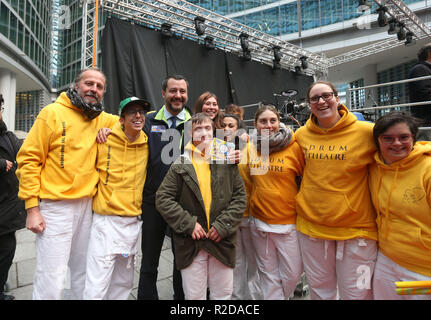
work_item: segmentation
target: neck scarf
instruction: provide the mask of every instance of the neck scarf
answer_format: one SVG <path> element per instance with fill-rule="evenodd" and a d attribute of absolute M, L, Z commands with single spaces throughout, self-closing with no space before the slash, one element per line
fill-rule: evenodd
<path fill-rule="evenodd" d="M 104 109 L 103 105 L 101 103 L 91 104 L 84 101 L 83 99 L 77 92 L 74 88 L 69 88 L 66 93 L 69 98 L 70 99 L 72 104 L 82 110 L 87 117 L 91 120 L 97 117 Z"/>
<path fill-rule="evenodd" d="M 290 129 L 280 126 L 279 130 L 275 133 L 268 136 L 262 136 L 259 134 L 257 134 L 256 144 L 258 152 L 262 152 L 261 148 L 263 142 L 263 145 L 269 145 L 269 154 L 282 150 L 288 146 L 292 138 L 292 133 Z"/>

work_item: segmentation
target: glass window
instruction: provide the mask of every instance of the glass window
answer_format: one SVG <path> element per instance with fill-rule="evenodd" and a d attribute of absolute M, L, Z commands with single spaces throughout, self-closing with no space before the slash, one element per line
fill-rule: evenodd
<path fill-rule="evenodd" d="M 6 37 L 8 37 L 8 33 L 9 17 L 9 9 L 2 3 L 1 2 L 0 13 L 0 32 Z"/>
<path fill-rule="evenodd" d="M 261 4 L 260 0 L 245 0 L 245 9 L 249 9 L 259 7 Z"/>
<path fill-rule="evenodd" d="M 262 16 L 261 12 L 255 12 L 244 16 L 245 20 L 245 24 L 250 27 L 260 31 L 265 32 L 264 29 L 264 27 L 262 21 Z"/>
<path fill-rule="evenodd" d="M 212 10 L 212 0 L 200 0 L 200 6 L 206 9 L 211 10 Z"/>
<path fill-rule="evenodd" d="M 280 29 L 279 20 L 280 22 L 279 13 L 279 8 L 278 6 L 276 7 L 262 11 L 262 25 L 263 29 L 262 31 L 275 36 L 280 35 Z"/>
<path fill-rule="evenodd" d="M 228 10 L 229 0 L 213 0 L 213 4 L 214 12 L 215 12 L 222 15 L 228 14 Z"/>
<path fill-rule="evenodd" d="M 18 22 L 18 40 L 17 44 L 19 49 L 23 50 L 24 46 L 24 25 L 22 23 Z"/>
<path fill-rule="evenodd" d="M 320 27 L 319 7 L 319 3 L 318 1 L 310 0 L 305 0 L 300 2 L 301 6 L 301 26 L 302 30 L 306 30 L 315 28 Z"/>
<path fill-rule="evenodd" d="M 335 1 L 333 0 L 320 0 L 320 7 L 321 25 L 323 26 L 342 21 L 343 17 L 342 16 L 342 4 L 340 0 Z"/>
<path fill-rule="evenodd" d="M 281 34 L 288 34 L 298 32 L 298 17 L 297 6 L 296 2 L 288 4 L 287 4 L 280 7 L 280 12 L 281 30 Z"/>
<path fill-rule="evenodd" d="M 11 12 L 10 18 L 9 35 L 9 39 L 12 43 L 17 44 L 17 36 L 18 24 L 17 26 L 18 21 L 15 15 Z"/>
<path fill-rule="evenodd" d="M 229 3 L 229 13 L 234 13 L 239 11 L 243 11 L 244 9 L 244 0 L 230 0 Z"/>

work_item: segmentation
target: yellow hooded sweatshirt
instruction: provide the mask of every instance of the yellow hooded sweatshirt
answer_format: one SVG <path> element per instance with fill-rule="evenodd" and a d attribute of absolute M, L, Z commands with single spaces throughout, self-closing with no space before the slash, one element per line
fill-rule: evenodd
<path fill-rule="evenodd" d="M 370 169 L 370 188 L 372 199 L 378 215 L 377 222 L 379 234 L 379 250 L 396 263 L 410 270 L 431 277 L 431 142 L 417 142 L 409 155 L 405 158 L 389 165 L 385 164 L 379 154 L 375 154 L 375 163 Z"/>
<path fill-rule="evenodd" d="M 247 195 L 247 205 L 246 209 L 243 214 L 244 218 L 249 216 L 250 198 L 252 189 L 252 182 L 250 179 L 248 164 L 251 144 L 250 140 L 246 145 L 241 151 L 241 160 L 239 164 L 238 163 L 238 168 L 241 176 L 243 180 Z"/>
<path fill-rule="evenodd" d="M 142 131 L 139 136 L 134 142 L 131 143 L 123 131 L 119 122 L 114 125 L 111 133 L 108 137 L 107 143 L 102 144 L 98 144 L 98 157 L 96 166 L 99 172 L 99 177 L 98 190 L 93 200 L 93 210 L 99 214 L 106 215 L 137 216 L 141 214 L 142 194 L 147 172 L 148 153 L 149 154 L 146 134 Z"/>
<path fill-rule="evenodd" d="M 240 170 L 241 175 L 245 176 L 245 184 L 251 191 L 249 197 L 249 213 L 260 220 L 270 224 L 296 224 L 295 196 L 298 191 L 296 177 L 302 175 L 302 169 L 304 165 L 304 156 L 293 135 L 287 148 L 269 154 L 268 158 L 263 157 L 258 153 L 254 144 L 250 144 L 249 151 L 249 160 L 246 168 Z"/>
<path fill-rule="evenodd" d="M 93 120 L 89 120 L 80 109 L 71 104 L 70 100 L 65 93 L 61 93 L 56 102 L 46 106 L 40 111 L 17 156 L 18 168 L 16 173 L 20 183 L 18 197 L 24 200 L 26 209 L 40 205 L 38 199 L 49 199 L 54 200 L 77 199 L 87 197 L 93 197 L 96 192 L 96 185 L 98 181 L 98 174 L 95 168 L 97 151 L 96 138 L 99 129 L 104 127 L 111 128 L 118 121 L 119 117 L 103 112 Z"/>
<path fill-rule="evenodd" d="M 305 125 L 297 130 L 295 134 L 297 141 L 305 154 L 305 166 L 300 191 L 296 198 L 296 207 L 298 216 L 297 227 L 299 231 L 312 237 L 330 240 L 345 240 L 360 237 L 377 240 L 377 229 L 375 221 L 376 214 L 371 201 L 368 183 L 368 167 L 373 161 L 373 155 L 376 150 L 372 136 L 373 124 L 360 121 L 343 105 L 339 105 L 339 112 L 341 119 L 330 129 L 320 128 L 316 123 L 316 117 L 312 115 Z"/>

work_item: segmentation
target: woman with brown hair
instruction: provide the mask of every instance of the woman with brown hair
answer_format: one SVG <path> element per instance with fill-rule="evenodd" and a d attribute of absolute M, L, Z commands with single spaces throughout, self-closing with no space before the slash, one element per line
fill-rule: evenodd
<path fill-rule="evenodd" d="M 371 200 L 368 184 L 368 168 L 373 162 L 373 155 L 376 149 L 374 145 L 372 135 L 373 125 L 357 119 L 340 101 L 337 90 L 330 82 L 319 81 L 310 86 L 307 97 L 312 113 L 306 124 L 295 132 L 295 137 L 305 156 L 305 166 L 300 191 L 296 197 L 297 225 L 299 242 L 305 271 L 310 288 L 311 299 L 337 299 L 337 290 L 341 299 L 372 299 L 371 281 L 377 254 L 377 229 L 375 221 L 376 216 Z"/>
<path fill-rule="evenodd" d="M 207 91 L 203 93 L 198 98 L 194 107 L 194 114 L 202 112 L 206 114 L 210 117 L 214 124 L 216 129 L 223 129 L 222 123 L 222 119 L 217 96 L 213 93 Z"/>

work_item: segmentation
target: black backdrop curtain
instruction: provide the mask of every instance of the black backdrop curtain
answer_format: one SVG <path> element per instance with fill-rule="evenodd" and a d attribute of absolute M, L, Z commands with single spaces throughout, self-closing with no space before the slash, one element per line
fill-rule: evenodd
<path fill-rule="evenodd" d="M 151 102 L 155 109 L 159 109 L 164 103 L 161 93 L 161 83 L 166 76 L 172 74 L 183 74 L 190 84 L 188 105 L 192 110 L 199 95 L 205 91 L 210 91 L 216 94 L 221 108 L 230 103 L 241 105 L 251 104 L 263 101 L 273 103 L 277 102 L 273 94 L 286 89 L 296 89 L 299 93 L 297 98 L 305 98 L 306 90 L 313 80 L 310 76 L 301 75 L 285 70 L 274 70 L 269 66 L 253 61 L 244 61 L 236 55 L 219 50 L 209 50 L 192 40 L 175 38 L 163 39 L 160 32 L 125 21 L 114 18 L 108 18 L 104 29 L 101 43 L 102 55 L 102 70 L 106 75 L 108 85 L 104 100 L 106 112 L 117 113 L 119 102 L 126 97 L 133 96 L 145 98 Z M 246 111 L 247 118 L 253 117 L 251 113 Z"/>

